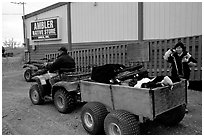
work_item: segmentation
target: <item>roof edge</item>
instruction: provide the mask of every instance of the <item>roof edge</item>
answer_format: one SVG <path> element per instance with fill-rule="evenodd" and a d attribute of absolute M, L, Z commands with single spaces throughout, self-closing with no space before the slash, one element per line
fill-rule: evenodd
<path fill-rule="evenodd" d="M 25 15 L 25 19 L 27 19 L 36 15 L 49 11 L 49 10 L 57 8 L 64 5 L 66 5 L 70 2 L 59 2 L 54 4 L 39 10 L 33 12 Z"/>

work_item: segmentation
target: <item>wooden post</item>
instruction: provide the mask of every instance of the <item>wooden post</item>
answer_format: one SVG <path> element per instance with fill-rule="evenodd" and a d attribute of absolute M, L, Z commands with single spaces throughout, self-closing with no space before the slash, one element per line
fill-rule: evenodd
<path fill-rule="evenodd" d="M 143 41 L 143 2 L 138 2 L 138 39 L 139 41 Z"/>

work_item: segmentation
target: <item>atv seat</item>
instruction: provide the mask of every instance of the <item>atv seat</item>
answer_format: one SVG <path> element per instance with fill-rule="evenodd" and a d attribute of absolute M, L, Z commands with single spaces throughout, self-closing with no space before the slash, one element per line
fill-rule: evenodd
<path fill-rule="evenodd" d="M 75 72 L 75 68 L 60 68 L 59 71 L 60 74 L 66 72 Z"/>
<path fill-rule="evenodd" d="M 61 80 L 62 76 L 62 74 L 71 73 L 71 72 L 75 72 L 75 68 L 60 68 L 57 72 Z"/>

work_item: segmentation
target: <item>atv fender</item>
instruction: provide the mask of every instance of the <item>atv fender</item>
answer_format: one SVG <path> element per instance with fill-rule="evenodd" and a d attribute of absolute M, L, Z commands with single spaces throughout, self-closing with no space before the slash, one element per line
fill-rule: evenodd
<path fill-rule="evenodd" d="M 79 87 L 79 81 L 69 82 L 65 81 L 62 81 L 55 83 L 52 88 L 52 95 L 53 97 L 55 93 L 58 88 L 63 88 L 67 91 L 69 92 L 72 91 L 76 91 Z"/>
<path fill-rule="evenodd" d="M 58 75 L 55 73 L 46 73 L 46 74 L 34 76 L 33 78 L 35 81 L 39 81 L 41 85 L 46 85 L 46 83 L 47 85 L 46 80 L 52 79 L 50 78 L 54 77 Z"/>
<path fill-rule="evenodd" d="M 44 77 L 40 75 L 41 76 L 34 76 L 33 78 L 38 84 L 42 85 L 46 85 L 46 78 L 44 78 Z"/>
<path fill-rule="evenodd" d="M 40 76 L 36 76 L 32 78 L 37 82 L 35 83 L 37 83 L 40 90 L 39 95 L 40 93 L 41 98 L 42 97 L 44 96 L 43 92 L 44 93 L 43 85 L 41 83 L 42 80 L 39 79 L 41 79 Z"/>
<path fill-rule="evenodd" d="M 28 64 L 24 64 L 23 67 L 24 68 L 30 68 L 32 70 L 38 70 L 38 67 L 37 67 L 33 65 Z"/>

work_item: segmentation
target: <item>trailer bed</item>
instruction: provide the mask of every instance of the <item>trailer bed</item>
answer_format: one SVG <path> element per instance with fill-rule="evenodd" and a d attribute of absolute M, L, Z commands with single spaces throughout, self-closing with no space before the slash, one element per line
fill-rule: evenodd
<path fill-rule="evenodd" d="M 180 105 L 188 103 L 187 102 L 187 94 L 186 81 L 184 80 L 179 81 L 181 82 L 174 83 L 172 90 L 168 87 L 161 87 L 153 89 L 142 88 L 138 88 L 127 86 L 121 85 L 105 84 L 87 80 L 81 80 L 80 85 L 80 86 L 82 101 L 88 102 L 95 101 L 100 102 L 107 106 L 109 108 L 115 110 L 125 110 L 130 112 L 136 115 L 147 118 L 151 120 L 153 120 L 157 116 L 163 113 Z"/>

